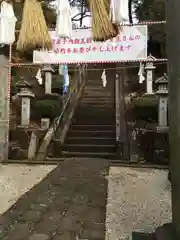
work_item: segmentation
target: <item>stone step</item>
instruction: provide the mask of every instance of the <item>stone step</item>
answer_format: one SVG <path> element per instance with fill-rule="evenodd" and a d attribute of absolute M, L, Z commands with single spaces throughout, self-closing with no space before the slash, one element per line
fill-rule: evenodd
<path fill-rule="evenodd" d="M 100 98 L 102 99 L 94 98 L 90 99 L 89 97 L 87 98 L 80 99 L 82 100 L 78 103 L 80 104 L 82 103 L 94 106 L 96 106 L 96 104 L 104 104 L 111 103 L 113 105 L 115 103 L 114 99 L 110 98 Z"/>
<path fill-rule="evenodd" d="M 90 117 L 94 117 L 94 121 L 92 122 L 96 122 L 96 119 L 100 118 L 103 119 L 110 117 L 109 116 L 113 117 L 111 116 L 115 117 L 115 115 L 114 111 L 116 111 L 112 108 L 105 109 L 99 108 L 85 108 L 83 109 L 77 109 L 75 113 L 74 118 L 78 118 L 80 119 L 82 117 L 86 116 Z"/>
<path fill-rule="evenodd" d="M 94 98 L 101 97 L 111 97 L 113 96 L 109 93 L 103 92 L 89 92 L 85 91 L 84 94 L 84 98 L 89 97 L 96 97 Z"/>
<path fill-rule="evenodd" d="M 113 108 L 113 111 L 115 107 L 113 106 L 115 105 L 113 101 L 111 101 L 105 100 L 107 101 L 99 102 L 98 101 L 94 102 L 96 101 L 92 102 L 84 101 L 79 103 L 79 105 L 78 109 L 82 107 L 91 107 L 92 109 L 95 108 L 102 108 L 103 111 L 106 107 L 110 107 Z"/>
<path fill-rule="evenodd" d="M 57 132 L 56 138 L 52 143 L 53 147 L 52 156 L 54 157 L 58 157 L 62 156 L 67 157 L 83 157 L 100 158 L 104 158 L 115 159 L 116 155 L 116 142 L 115 119 L 115 102 L 114 93 L 115 93 L 113 85 L 106 88 L 103 87 L 100 77 L 95 79 L 92 78 L 88 80 L 84 90 L 83 95 L 73 117 L 71 125 L 67 133 L 66 138 L 63 145 L 61 147 L 60 138 L 60 133 Z"/>
<path fill-rule="evenodd" d="M 83 130 L 73 130 L 71 129 L 67 134 L 67 138 L 70 137 L 97 137 L 110 138 L 114 138 L 115 136 L 115 131 L 111 130 L 104 130 L 106 131 L 98 129 L 97 131 Z"/>
<path fill-rule="evenodd" d="M 91 96 L 87 97 L 89 96 L 85 97 L 83 97 L 81 101 L 84 99 L 94 100 L 94 99 L 98 100 L 109 99 L 114 99 L 114 96 L 112 95 L 108 96 L 99 96 L 95 97 Z"/>
<path fill-rule="evenodd" d="M 75 125 L 75 124 L 71 126 L 71 129 L 74 130 L 80 130 L 91 131 L 102 130 L 106 131 L 110 130 L 112 131 L 114 130 L 115 132 L 115 125 L 96 125 L 98 124 L 94 125 L 96 124 L 90 125 L 81 125 L 79 124 Z"/>
<path fill-rule="evenodd" d="M 92 84 L 102 85 L 102 81 L 100 80 L 94 80 L 92 79 L 87 81 L 87 85 L 94 85 Z"/>
<path fill-rule="evenodd" d="M 103 108 L 107 107 L 105 106 L 110 106 L 114 108 L 115 104 L 116 103 L 112 100 L 107 100 L 109 99 L 101 101 L 96 101 L 98 100 L 90 101 L 85 99 L 79 103 L 79 106 L 84 106 L 88 107 L 101 106 Z"/>
<path fill-rule="evenodd" d="M 67 157 L 69 158 L 73 157 L 86 158 L 90 158 L 105 159 L 114 159 L 116 158 L 116 154 L 114 153 L 100 152 L 102 153 L 88 152 L 64 152 L 63 150 L 62 155 L 63 157 Z"/>
<path fill-rule="evenodd" d="M 96 113 L 92 114 L 94 113 L 87 113 L 87 115 L 84 111 L 84 113 L 79 113 L 74 116 L 73 121 L 73 126 L 74 124 L 77 125 L 108 125 L 114 125 L 115 123 L 115 117 L 110 111 L 109 116 L 108 115 L 104 115 L 101 113 L 97 114 L 99 115 L 99 119 L 96 119 Z"/>
<path fill-rule="evenodd" d="M 75 113 L 74 117 L 77 118 L 81 119 L 83 117 L 94 117 L 93 123 L 94 122 L 96 122 L 96 119 L 101 118 L 102 120 L 106 118 L 110 118 L 114 117 L 115 119 L 114 109 L 112 108 L 103 109 L 101 108 L 92 108 L 88 107 L 86 108 L 82 108 L 77 110 Z"/>
<path fill-rule="evenodd" d="M 89 95 L 93 95 L 100 96 L 98 95 L 103 96 L 110 95 L 109 91 L 101 90 L 95 89 L 97 90 L 87 90 L 89 89 L 86 90 L 85 88 L 84 93 L 85 94 Z"/>
<path fill-rule="evenodd" d="M 113 125 L 114 122 L 115 124 L 115 118 L 110 118 L 110 117 L 102 119 L 101 118 L 96 120 L 96 122 L 94 122 L 94 116 L 88 118 L 88 117 L 85 116 L 80 119 L 78 117 L 77 119 L 75 118 L 73 119 L 72 124 L 70 128 L 75 124 L 75 125 L 79 124 L 80 125 L 102 125 L 100 124 L 105 125 Z"/>
<path fill-rule="evenodd" d="M 83 106 L 85 105 L 78 106 L 80 107 L 76 110 L 75 114 L 77 112 L 79 112 L 83 110 L 87 110 L 89 112 L 93 112 L 97 111 L 100 112 L 98 111 L 106 113 L 108 113 L 106 112 L 111 110 L 114 114 L 115 116 L 115 107 L 112 105 L 106 104 L 108 105 L 103 104 L 103 106 L 101 105 L 92 105 L 88 106 L 88 105 Z M 106 109 L 107 106 L 107 111 Z M 89 111 L 90 110 L 92 111 Z M 96 117 L 97 119 L 97 116 Z"/>
<path fill-rule="evenodd" d="M 102 86 L 98 85 L 100 86 L 96 85 L 98 86 L 91 86 L 93 85 L 88 86 L 88 85 L 83 89 L 90 91 L 107 91 L 107 89 L 106 88 L 102 88 L 104 87 Z"/>
<path fill-rule="evenodd" d="M 115 110 L 113 105 L 107 104 L 98 104 L 94 106 L 88 105 L 87 104 L 85 105 L 83 104 L 78 106 L 80 107 L 77 109 L 78 112 L 83 111 L 87 111 L 89 112 L 90 107 L 92 111 L 96 111 L 100 112 L 99 111 L 103 112 L 107 112 L 108 110 L 108 112 L 112 110 L 114 112 Z"/>
<path fill-rule="evenodd" d="M 104 89 L 101 83 L 93 82 L 91 83 L 86 83 L 88 84 L 84 87 L 86 88 L 90 87 L 91 88 L 95 88 L 95 87 L 99 88 L 103 88 Z"/>
<path fill-rule="evenodd" d="M 115 111 L 114 106 L 108 104 L 104 104 L 104 107 L 103 107 L 100 105 L 93 106 L 89 105 L 90 106 L 86 105 L 80 105 L 78 109 L 76 110 L 75 114 L 76 116 L 76 113 L 80 113 L 82 116 L 85 112 L 85 114 L 93 115 L 91 114 L 96 114 L 95 118 L 96 120 L 99 116 L 99 113 L 103 114 L 103 116 L 107 117 L 108 113 L 115 116 Z"/>
<path fill-rule="evenodd" d="M 82 116 L 87 114 L 89 116 L 93 116 L 93 115 L 95 116 L 94 121 L 94 123 L 96 119 L 101 115 L 101 119 L 102 118 L 108 117 L 108 115 L 113 116 L 115 116 L 114 112 L 115 110 L 111 107 L 110 107 L 103 109 L 100 107 L 93 108 L 87 107 L 83 107 L 76 110 L 78 111 L 75 112 L 75 116 Z"/>
<path fill-rule="evenodd" d="M 81 102 L 85 102 L 83 101 L 91 103 L 92 101 L 92 103 L 101 102 L 107 102 L 105 101 L 115 102 L 115 99 L 110 96 L 108 98 L 106 95 L 100 94 L 96 95 L 92 94 L 87 94 L 83 99 L 82 97 Z"/>
<path fill-rule="evenodd" d="M 95 94 L 99 93 L 110 94 L 109 90 L 102 88 L 96 87 L 98 88 L 88 88 L 90 87 L 84 89 L 84 93 L 95 93 Z"/>
<path fill-rule="evenodd" d="M 64 144 L 62 147 L 63 151 L 68 152 L 101 152 L 114 153 L 116 149 L 116 145 L 113 144 L 109 145 L 104 145 L 88 144 Z"/>
<path fill-rule="evenodd" d="M 65 140 L 65 144 L 87 144 L 104 145 L 108 145 L 115 144 L 115 136 L 114 138 L 110 138 L 96 137 L 69 137 Z"/>
<path fill-rule="evenodd" d="M 96 103 L 103 103 L 108 101 L 109 102 L 115 102 L 115 99 L 112 97 L 108 97 L 103 95 L 99 96 L 101 95 L 93 96 L 87 95 L 86 97 L 82 98 L 80 102 Z"/>
<path fill-rule="evenodd" d="M 9 143 L 9 147 L 14 148 L 20 148 L 19 142 L 15 141 L 10 141 Z"/>
<path fill-rule="evenodd" d="M 89 92 L 91 93 L 85 92 L 84 94 L 84 98 L 82 99 L 85 99 L 91 97 L 98 98 L 100 95 L 103 99 L 104 98 L 108 96 L 108 98 L 112 98 L 111 97 L 110 95 L 109 97 L 107 93 L 97 92 L 98 93 L 94 92 Z"/>
<path fill-rule="evenodd" d="M 94 116 L 94 121 L 92 122 L 95 122 L 97 118 L 101 117 L 102 119 L 104 118 L 108 118 L 108 115 L 113 116 L 115 116 L 114 111 L 115 110 L 111 107 L 108 107 L 104 109 L 103 109 L 100 107 L 93 108 L 87 107 L 82 107 L 78 109 L 77 110 L 75 113 L 76 118 L 78 116 Z"/>

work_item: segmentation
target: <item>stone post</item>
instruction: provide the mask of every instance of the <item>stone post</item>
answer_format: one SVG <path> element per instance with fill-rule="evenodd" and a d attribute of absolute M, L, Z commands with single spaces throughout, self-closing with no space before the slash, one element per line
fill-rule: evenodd
<path fill-rule="evenodd" d="M 8 68 L 4 66 L 8 65 L 8 58 L 3 55 L 0 55 L 0 77 L 1 81 L 0 94 L 0 162 L 3 162 L 7 160 L 8 159 L 9 139 L 9 128 L 10 114 L 9 116 L 10 108 L 10 100 L 8 96 L 10 86 L 9 85 L 8 72 Z"/>
<path fill-rule="evenodd" d="M 45 74 L 45 94 L 51 94 L 52 92 L 52 74 L 53 70 L 51 66 L 52 65 L 46 65 L 42 70 Z"/>
<path fill-rule="evenodd" d="M 38 146 L 39 141 L 37 136 L 35 132 L 32 132 L 29 145 L 28 152 L 28 159 L 31 160 L 35 158 L 36 153 Z"/>
<path fill-rule="evenodd" d="M 115 85 L 115 101 L 116 121 L 116 136 L 117 154 L 117 158 L 125 160 L 129 159 L 129 151 L 127 141 L 127 135 L 125 117 L 125 110 L 124 91 L 124 78 L 125 72 L 122 70 L 116 74 Z"/>
<path fill-rule="evenodd" d="M 78 64 L 77 66 L 79 70 L 77 78 L 78 90 L 80 88 L 82 81 L 82 66 L 84 65 Z"/>
<path fill-rule="evenodd" d="M 158 78 L 156 81 L 157 86 L 158 84 L 158 89 L 156 93 L 159 97 L 158 115 L 158 130 L 163 130 L 167 129 L 168 125 L 168 78 L 166 74 L 163 75 L 165 76 Z"/>
<path fill-rule="evenodd" d="M 154 63 L 153 65 L 153 60 L 155 60 L 155 58 L 151 55 L 149 55 L 147 59 L 149 61 L 146 64 L 145 68 L 146 72 L 146 94 L 150 95 L 153 94 L 153 72 L 155 68 Z"/>
<path fill-rule="evenodd" d="M 49 128 L 50 124 L 50 119 L 48 118 L 41 118 L 41 129 L 44 129 L 45 130 Z"/>
<path fill-rule="evenodd" d="M 19 82 L 18 81 L 17 86 L 20 90 L 21 91 L 17 94 L 21 99 L 21 126 L 26 127 L 28 127 L 30 124 L 30 99 L 36 96 L 30 91 L 31 85 L 26 81 L 23 80 Z"/>
<path fill-rule="evenodd" d="M 83 75 L 84 67 L 83 63 L 80 67 L 80 76 L 79 80 L 80 86 L 81 87 Z"/>

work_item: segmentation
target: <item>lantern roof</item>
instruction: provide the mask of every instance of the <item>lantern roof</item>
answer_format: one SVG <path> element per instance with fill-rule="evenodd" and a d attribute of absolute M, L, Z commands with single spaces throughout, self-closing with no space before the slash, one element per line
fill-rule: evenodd
<path fill-rule="evenodd" d="M 26 82 L 22 76 L 21 79 L 21 80 L 16 83 L 16 86 L 19 88 L 31 88 L 32 86 L 27 80 Z"/>
<path fill-rule="evenodd" d="M 147 58 L 148 61 L 152 61 L 156 60 L 156 58 L 150 54 Z"/>
<path fill-rule="evenodd" d="M 168 77 L 166 73 L 164 73 L 164 75 L 156 80 L 155 82 L 158 84 L 168 84 Z"/>

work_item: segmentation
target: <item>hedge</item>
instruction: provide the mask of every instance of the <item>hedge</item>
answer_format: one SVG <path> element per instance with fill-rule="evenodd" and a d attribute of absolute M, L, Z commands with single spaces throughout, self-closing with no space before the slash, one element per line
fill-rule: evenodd
<path fill-rule="evenodd" d="M 53 100 L 36 100 L 38 101 L 34 101 L 32 105 L 33 105 L 32 107 L 36 115 L 36 117 L 41 118 L 50 118 L 52 120 L 56 117 L 60 115 L 62 107 L 62 103 L 61 101 Z"/>
<path fill-rule="evenodd" d="M 158 98 L 156 97 L 145 97 L 147 96 L 143 97 L 137 98 L 132 101 L 133 109 L 134 118 L 137 120 L 154 121 L 158 121 Z"/>

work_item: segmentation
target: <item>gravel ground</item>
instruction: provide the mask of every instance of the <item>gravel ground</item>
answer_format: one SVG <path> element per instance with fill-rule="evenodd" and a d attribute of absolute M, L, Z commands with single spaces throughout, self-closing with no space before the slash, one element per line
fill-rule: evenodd
<path fill-rule="evenodd" d="M 169 182 L 167 180 L 167 172 L 163 170 L 145 169 L 136 169 L 121 167 L 111 167 L 109 172 L 108 191 L 108 200 L 106 214 L 106 240 L 131 240 L 132 235 L 132 231 L 147 232 L 151 232 L 158 226 L 171 220 L 171 196 L 170 191 L 171 191 Z M 120 238 L 118 237 L 123 236 Z"/>
<path fill-rule="evenodd" d="M 7 209 L 9 209 L 22 195 L 28 191 L 34 186 L 40 182 L 47 174 L 55 168 L 55 166 L 36 166 L 14 165 L 4 165 L 0 164 L 0 214 L 4 213 Z"/>

